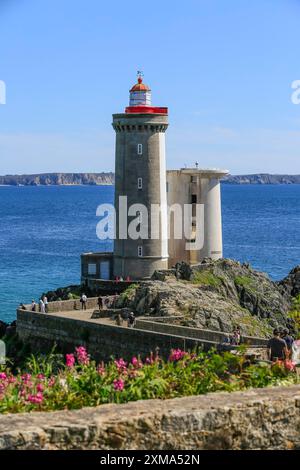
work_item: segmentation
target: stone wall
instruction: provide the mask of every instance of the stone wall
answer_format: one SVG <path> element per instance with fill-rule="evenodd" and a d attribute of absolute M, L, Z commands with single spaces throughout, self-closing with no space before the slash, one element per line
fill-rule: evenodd
<path fill-rule="evenodd" d="M 141 329 L 149 331 L 164 333 L 173 335 L 182 336 L 210 341 L 217 343 L 221 343 L 224 339 L 225 333 L 216 331 L 182 326 L 178 325 L 168 324 L 149 320 L 141 319 L 137 319 L 136 326 Z M 267 346 L 268 340 L 263 338 L 259 338 L 247 336 L 242 336 L 242 341 L 244 344 L 248 344 L 252 346 Z"/>
<path fill-rule="evenodd" d="M 217 393 L 200 396 L 168 400 L 153 400 L 134 402 L 124 405 L 106 405 L 74 411 L 67 411 L 43 413 L 36 412 L 16 415 L 2 415 L 0 422 L 0 450 L 37 449 L 63 450 L 67 449 L 120 450 L 225 450 L 300 449 L 300 386 L 257 389 L 245 392 L 225 393 Z"/>
<path fill-rule="evenodd" d="M 203 339 L 189 338 L 168 334 L 143 330 L 136 328 L 121 327 L 76 319 L 76 311 L 73 318 L 67 318 L 62 315 L 56 316 L 21 310 L 17 310 L 17 332 L 21 340 L 30 345 L 34 351 L 47 352 L 57 343 L 58 350 L 64 353 L 73 351 L 75 346 L 82 345 L 86 346 L 90 354 L 97 360 L 109 361 L 112 355 L 126 359 L 131 359 L 133 355 L 139 354 L 143 357 L 158 348 L 162 357 L 167 357 L 172 349 L 192 350 L 199 347 L 207 350 L 218 345 L 212 341 L 207 341 Z"/>
<path fill-rule="evenodd" d="M 73 300 L 69 300 L 50 302 L 48 304 L 48 309 L 50 313 L 53 312 L 69 311 L 76 310 L 80 310 L 81 308 L 81 304 L 80 299 L 71 299 Z M 98 297 L 92 297 L 87 299 L 87 309 L 93 309 L 98 308 Z M 27 304 L 29 305 L 25 305 L 25 306 L 27 310 L 31 310 L 31 304 Z"/>

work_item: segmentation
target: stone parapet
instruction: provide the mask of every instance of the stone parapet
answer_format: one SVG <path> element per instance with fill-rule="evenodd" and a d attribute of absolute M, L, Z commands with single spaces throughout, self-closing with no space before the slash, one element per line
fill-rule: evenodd
<path fill-rule="evenodd" d="M 300 385 L 287 387 L 279 387 L 250 390 L 245 392 L 218 393 L 168 400 L 153 400 L 134 402 L 123 405 L 106 405 L 74 411 L 44 412 L 37 412 L 15 415 L 2 415 L 0 423 L 0 450 L 82 450 L 157 450 L 257 450 L 300 449 Z"/>

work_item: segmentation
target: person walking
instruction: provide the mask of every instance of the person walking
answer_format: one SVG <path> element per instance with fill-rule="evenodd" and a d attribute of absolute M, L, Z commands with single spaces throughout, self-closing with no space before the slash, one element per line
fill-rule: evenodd
<path fill-rule="evenodd" d="M 123 320 L 120 313 L 118 313 L 116 317 L 116 322 L 117 326 L 122 326 Z"/>
<path fill-rule="evenodd" d="M 33 298 L 31 305 L 31 311 L 35 312 L 36 310 L 36 304 L 34 299 Z"/>
<path fill-rule="evenodd" d="M 103 301 L 102 296 L 99 296 L 97 301 L 99 310 L 100 312 L 103 308 Z"/>
<path fill-rule="evenodd" d="M 41 298 L 39 302 L 39 310 L 41 313 L 45 313 L 45 305 L 42 298 Z"/>
<path fill-rule="evenodd" d="M 136 322 L 135 316 L 133 312 L 130 312 L 128 316 L 128 319 L 127 324 L 129 328 L 133 328 L 135 326 Z"/>
<path fill-rule="evenodd" d="M 48 301 L 47 297 L 48 296 L 44 295 L 42 301 L 43 299 L 45 309 L 45 313 L 48 313 L 49 312 Z"/>
<path fill-rule="evenodd" d="M 86 310 L 87 308 L 87 295 L 86 297 L 85 293 L 83 293 L 80 300 L 82 308 L 82 310 Z"/>
<path fill-rule="evenodd" d="M 280 333 L 278 329 L 274 329 L 273 334 L 273 336 L 269 341 L 267 346 L 268 350 L 268 355 L 269 359 L 273 362 L 275 362 L 278 360 L 283 360 L 287 358 L 288 356 L 288 352 L 287 345 L 285 341 L 285 340 L 280 337 Z"/>
<path fill-rule="evenodd" d="M 281 336 L 281 337 L 285 342 L 287 347 L 288 357 L 291 358 L 292 354 L 293 342 L 294 344 L 294 338 L 290 335 L 288 330 L 287 329 L 283 329 Z"/>

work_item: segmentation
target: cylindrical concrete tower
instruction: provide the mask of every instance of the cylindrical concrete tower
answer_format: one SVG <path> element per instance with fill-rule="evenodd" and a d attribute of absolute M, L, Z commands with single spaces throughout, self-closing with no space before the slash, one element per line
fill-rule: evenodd
<path fill-rule="evenodd" d="M 205 175 L 205 170 L 203 170 L 203 178 L 201 181 L 201 201 L 204 206 L 204 244 L 203 248 L 200 252 L 200 259 L 208 257 L 214 259 L 218 259 L 223 257 L 222 226 L 221 200 L 220 185 L 220 179 L 228 173 L 226 170 L 207 170 Z"/>
<path fill-rule="evenodd" d="M 165 149 L 165 132 L 168 126 L 168 108 L 151 107 L 151 90 L 143 83 L 140 75 L 137 82 L 130 91 L 130 106 L 126 108 L 125 113 L 113 115 L 113 126 L 116 133 L 115 182 L 116 234 L 114 249 L 114 276 L 130 277 L 132 279 L 138 279 L 149 278 L 156 269 L 168 269 L 167 211 L 166 176 Z M 156 207 L 160 209 L 158 217 L 155 222 L 151 221 L 151 210 Z M 128 232 L 132 224 L 140 234 L 133 239 Z M 136 204 L 144 205 L 148 214 L 137 208 Z"/>

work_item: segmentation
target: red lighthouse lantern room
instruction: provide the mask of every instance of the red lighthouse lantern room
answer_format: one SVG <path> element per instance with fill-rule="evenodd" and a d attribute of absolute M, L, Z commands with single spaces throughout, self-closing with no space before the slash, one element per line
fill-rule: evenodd
<path fill-rule="evenodd" d="M 168 114 L 168 108 L 164 107 L 153 107 L 151 104 L 151 90 L 148 85 L 143 83 L 142 72 L 138 72 L 138 77 L 137 82 L 130 90 L 130 94 L 129 107 L 126 106 L 125 113 L 129 114 L 133 113 L 148 114 Z"/>

